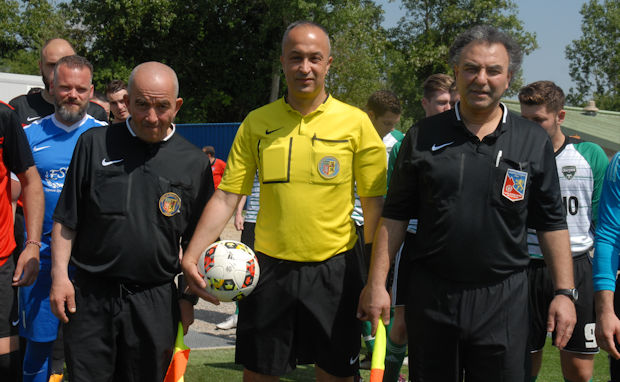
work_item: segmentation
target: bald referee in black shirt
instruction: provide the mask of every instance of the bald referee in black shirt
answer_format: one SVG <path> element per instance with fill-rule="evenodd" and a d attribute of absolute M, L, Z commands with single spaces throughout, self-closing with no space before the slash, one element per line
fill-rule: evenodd
<path fill-rule="evenodd" d="M 64 324 L 67 369 L 72 381 L 162 381 L 172 356 L 179 319 L 186 330 L 193 320 L 193 306 L 178 293 L 173 279 L 180 271 L 179 248 L 188 244 L 202 210 L 214 190 L 210 164 L 203 152 L 177 134 L 173 122 L 183 100 L 178 97 L 178 81 L 175 72 L 168 66 L 154 61 L 136 66 L 131 75 L 126 100 L 132 117 L 125 122 L 91 130 L 81 136 L 76 146 L 62 193 L 53 217 L 55 222 L 52 235 L 52 285 L 50 297 L 53 312 Z M 67 268 L 70 259 L 76 270 L 73 284 L 69 279 Z"/>

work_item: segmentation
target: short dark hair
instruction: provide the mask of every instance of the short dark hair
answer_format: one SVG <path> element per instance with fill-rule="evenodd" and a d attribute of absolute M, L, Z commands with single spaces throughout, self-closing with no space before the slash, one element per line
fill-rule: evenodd
<path fill-rule="evenodd" d="M 316 27 L 323 31 L 327 37 L 329 52 L 328 54 L 331 55 L 331 46 L 330 37 L 328 32 L 325 27 L 315 22 L 307 20 L 299 20 L 290 24 L 286 29 L 283 35 L 282 42 L 282 53 L 283 51 L 285 42 L 291 30 L 299 26 L 311 26 Z"/>
<path fill-rule="evenodd" d="M 202 151 L 206 154 L 212 154 L 210 155 L 215 156 L 215 151 L 213 146 L 204 146 L 202 149 Z"/>
<path fill-rule="evenodd" d="M 507 51 L 509 56 L 509 72 L 513 74 L 519 70 L 522 62 L 522 51 L 520 46 L 512 37 L 496 28 L 486 25 L 479 25 L 473 27 L 462 33 L 456 38 L 449 51 L 449 60 L 450 64 L 455 66 L 459 63 L 461 54 L 464 47 L 473 42 L 488 43 L 499 43 L 503 45 Z"/>
<path fill-rule="evenodd" d="M 388 111 L 398 115 L 402 114 L 401 113 L 401 105 L 399 100 L 395 93 L 388 90 L 379 90 L 372 93 L 367 102 L 366 106 L 366 110 L 374 113 L 377 118 L 383 115 Z"/>
<path fill-rule="evenodd" d="M 126 90 L 127 86 L 125 82 L 119 79 L 115 79 L 106 84 L 105 93 L 106 95 L 115 93 L 121 90 Z"/>
<path fill-rule="evenodd" d="M 446 74 L 433 74 L 427 78 L 422 85 L 423 89 L 423 94 L 424 98 L 430 99 L 433 94 L 437 92 L 450 92 L 455 83 L 453 78 Z"/>
<path fill-rule="evenodd" d="M 54 70 L 54 82 L 58 75 L 58 68 L 63 65 L 69 68 L 75 68 L 79 69 L 88 68 L 90 72 L 90 79 L 92 84 L 93 67 L 91 63 L 85 58 L 81 56 L 77 55 L 72 55 L 70 56 L 66 56 L 59 59 L 56 64 Z"/>
<path fill-rule="evenodd" d="M 549 111 L 557 112 L 563 109 L 565 100 L 565 95 L 562 89 L 553 82 L 551 81 L 537 81 L 524 86 L 519 92 L 518 97 L 521 104 L 536 106 L 534 105 L 545 105 L 548 112 Z"/>

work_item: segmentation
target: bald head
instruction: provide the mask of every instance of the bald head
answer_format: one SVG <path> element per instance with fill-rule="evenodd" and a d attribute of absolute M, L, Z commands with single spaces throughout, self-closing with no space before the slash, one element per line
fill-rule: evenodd
<path fill-rule="evenodd" d="M 53 79 L 55 65 L 63 57 L 75 55 L 75 51 L 72 45 L 66 40 L 59 38 L 55 38 L 53 39 L 47 40 L 41 49 L 41 53 L 39 65 L 40 70 L 46 91 L 49 91 L 49 86 Z"/>
<path fill-rule="evenodd" d="M 135 88 L 135 82 L 144 79 L 147 81 L 161 82 L 162 81 L 172 81 L 174 92 L 173 97 L 178 98 L 179 88 L 178 79 L 175 71 L 167 65 L 157 62 L 152 61 L 140 64 L 134 68 L 130 75 L 127 89 L 130 95 L 134 86 Z"/>
<path fill-rule="evenodd" d="M 128 107 L 131 116 L 130 125 L 137 137 L 146 142 L 151 143 L 161 142 L 172 133 L 174 120 L 183 102 L 178 96 L 178 80 L 175 71 L 166 65 L 156 62 L 146 62 L 135 67 L 130 76 L 128 86 L 128 95 L 123 96 Z"/>

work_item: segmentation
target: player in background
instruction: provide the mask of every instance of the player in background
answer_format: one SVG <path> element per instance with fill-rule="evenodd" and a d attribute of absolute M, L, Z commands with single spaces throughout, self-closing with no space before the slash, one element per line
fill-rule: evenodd
<path fill-rule="evenodd" d="M 18 118 L 23 127 L 37 120 L 49 115 L 55 112 L 54 99 L 50 86 L 53 80 L 54 68 L 60 58 L 76 54 L 75 50 L 71 44 L 66 40 L 59 38 L 54 38 L 46 41 L 41 49 L 39 68 L 45 88 L 40 92 L 31 93 L 13 98 L 9 103 L 15 110 L 18 115 Z M 99 105 L 91 101 L 88 105 L 87 113 L 97 119 L 103 121 L 107 121 L 107 116 L 105 110 Z"/>
<path fill-rule="evenodd" d="M 603 184 L 599 206 L 598 221 L 596 232 L 593 273 L 596 313 L 596 338 L 599 346 L 608 352 L 610 357 L 610 375 L 613 382 L 620 381 L 620 370 L 618 370 L 618 361 L 620 357 L 618 342 L 620 335 L 620 305 L 617 291 L 620 279 L 616 279 L 619 266 L 620 244 L 620 153 L 616 153 L 608 167 Z"/>
<path fill-rule="evenodd" d="M 389 156 L 393 146 L 403 138 L 404 134 L 394 128 L 400 120 L 402 111 L 400 102 L 397 97 L 393 92 L 386 90 L 380 90 L 375 92 L 369 97 L 365 108 L 369 118 L 378 134 L 382 139 L 386 149 L 387 156 Z M 364 251 L 364 220 L 361 202 L 356 192 L 355 195 L 354 209 L 351 216 L 355 223 L 358 237 L 358 244 L 356 248 L 358 255 L 363 262 L 364 272 L 365 278 L 370 264 L 370 248 Z M 368 353 L 365 358 L 360 360 L 360 368 L 365 369 L 370 369 L 372 353 L 374 348 L 374 338 L 370 332 L 370 323 L 366 321 L 362 323 L 362 336 Z"/>
<path fill-rule="evenodd" d="M 241 125 L 232 146 L 223 180 L 205 209 L 183 259 L 183 270 L 193 292 L 213 303 L 219 302 L 204 290 L 206 283 L 198 274 L 197 263 L 200 253 L 217 238 L 234 212 L 242 194 L 249 195 L 257 169 L 260 182 L 260 208 L 256 222 L 255 251 L 261 267 L 260 279 L 252 294 L 239 302 L 239 318 L 236 341 L 236 362 L 244 365 L 244 381 L 274 381 L 300 364 L 315 364 L 316 381 L 352 381 L 358 369 L 361 323 L 356 317 L 355 295 L 359 293 L 363 282 L 358 259 L 354 251 L 357 239 L 354 224 L 350 217 L 353 207 L 353 186 L 355 181 L 364 211 L 366 240 L 372 240 L 386 187 L 385 148 L 366 113 L 333 98 L 325 89 L 325 77 L 333 61 L 328 34 L 323 27 L 310 21 L 298 21 L 290 25 L 283 35 L 281 61 L 287 84 L 287 96 L 251 112 Z"/>
<path fill-rule="evenodd" d="M 93 67 L 85 58 L 73 55 L 64 57 L 58 60 L 50 86 L 54 99 L 55 113 L 24 127 L 37 169 L 42 181 L 45 198 L 45 211 L 41 249 L 39 276 L 34 284 L 20 289 L 19 302 L 21 320 L 20 335 L 26 339 L 26 347 L 24 357 L 24 382 L 47 382 L 52 372 L 52 349 L 59 330 L 59 321 L 51 312 L 49 298 L 51 283 L 51 247 L 52 215 L 61 192 L 75 145 L 81 134 L 91 128 L 106 125 L 106 122 L 100 121 L 87 114 L 87 109 L 93 93 L 92 77 Z M 62 374 L 62 370 L 54 370 L 53 374 Z"/>
<path fill-rule="evenodd" d="M 202 150 L 208 157 L 211 164 L 211 168 L 213 175 L 213 179 L 216 190 L 222 179 L 226 166 L 226 162 L 220 159 L 215 157 L 215 150 L 213 146 L 203 146 Z"/>
<path fill-rule="evenodd" d="M 127 94 L 127 87 L 124 81 L 116 79 L 109 82 L 106 86 L 105 93 L 110 105 L 110 110 L 112 114 L 112 123 L 117 123 L 124 122 L 130 115 L 126 104 L 125 97 Z"/>
<path fill-rule="evenodd" d="M 406 269 L 407 253 L 412 247 L 417 225 L 417 219 L 411 219 L 408 224 L 404 242 L 396 256 L 394 268 L 394 280 L 392 284 L 392 301 L 393 309 L 391 313 L 392 320 L 388 328 L 387 345 L 385 362 L 384 381 L 388 382 L 404 380 L 400 372 L 406 354 L 407 336 L 407 331 L 405 323 L 404 295 L 406 290 L 406 282 L 405 277 L 399 277 L 401 265 Z M 451 109 L 454 104 L 458 99 L 458 94 L 455 90 L 454 79 L 447 74 L 433 74 L 426 79 L 423 84 L 423 96 L 421 104 L 425 112 L 425 117 L 429 117 Z M 394 166 L 402 142 L 402 138 L 394 146 L 389 156 L 388 165 L 388 187 Z"/>
<path fill-rule="evenodd" d="M 521 107 L 521 113 L 523 117 L 539 124 L 548 133 L 554 149 L 560 187 L 568 224 L 573 261 L 575 286 L 579 294 L 576 303 L 577 322 L 570 340 L 560 353 L 561 365 L 565 380 L 572 382 L 586 382 L 592 379 L 594 356 L 599 351 L 594 334 L 595 323 L 594 304 L 594 293 L 592 283 L 592 265 L 590 252 L 594 244 L 594 232 L 597 220 L 598 205 L 604 176 L 608 163 L 607 157 L 602 148 L 594 143 L 581 141 L 575 138 L 566 136 L 562 131 L 561 126 L 565 117 L 564 103 L 565 97 L 561 88 L 551 81 L 538 81 L 523 87 L 518 94 Z M 535 381 L 541 367 L 543 349 L 546 338 L 548 306 L 554 294 L 551 277 L 542 255 L 535 230 L 529 229 L 528 234 L 528 248 L 531 259 L 528 267 L 530 319 L 529 349 L 532 363 L 531 380 Z"/>
<path fill-rule="evenodd" d="M 39 267 L 39 254 L 41 230 L 44 211 L 44 201 L 40 178 L 37 172 L 27 140 L 12 107 L 0 101 L 0 229 L 2 233 L 0 239 L 0 379 L 10 381 L 19 381 L 22 373 L 21 366 L 20 342 L 18 334 L 19 316 L 17 301 L 17 288 L 32 284 L 36 279 Z M 26 241 L 22 252 L 13 254 L 17 259 L 10 258 L 16 246 L 13 233 L 13 210 L 11 204 L 11 173 L 17 174 L 23 195 L 23 205 L 26 221 Z"/>

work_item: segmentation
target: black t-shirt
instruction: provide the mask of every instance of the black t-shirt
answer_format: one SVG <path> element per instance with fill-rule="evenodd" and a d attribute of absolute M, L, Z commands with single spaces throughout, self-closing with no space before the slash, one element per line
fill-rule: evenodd
<path fill-rule="evenodd" d="M 54 105 L 47 102 L 42 96 L 42 92 L 25 95 L 21 95 L 11 100 L 9 103 L 15 110 L 18 116 L 19 121 L 23 127 L 28 125 L 39 119 L 52 114 L 55 112 Z M 94 102 L 90 101 L 86 113 L 98 120 L 108 122 L 108 117 L 103 107 Z"/>
<path fill-rule="evenodd" d="M 170 281 L 180 270 L 178 255 L 180 244 L 185 246 L 189 241 L 205 205 L 214 191 L 212 174 L 208 158 L 196 147 L 175 132 L 168 140 L 153 144 L 149 144 L 132 135 L 126 123 L 121 123 L 87 131 L 79 138 L 66 177 L 63 190 L 53 216 L 54 220 L 76 231 L 71 261 L 78 269 L 101 277 L 112 278 L 122 281 L 143 284 L 158 284 Z"/>
<path fill-rule="evenodd" d="M 24 172 L 30 167 L 34 165 L 34 162 L 28 141 L 23 130 L 19 124 L 16 114 L 10 106 L 0 101 L 0 148 L 2 155 L 2 174 L 5 169 L 17 174 Z"/>
<path fill-rule="evenodd" d="M 546 132 L 538 125 L 509 111 L 502 105 L 505 114 L 496 131 L 480 140 L 465 127 L 457 111 L 453 110 L 425 119 L 409 130 L 403 141 L 391 180 L 383 212 L 384 217 L 399 220 L 419 219 L 414 248 L 411 254 L 414 262 L 423 263 L 437 275 L 453 281 L 476 283 L 494 282 L 526 267 L 529 261 L 527 250 L 527 226 L 542 231 L 567 229 L 561 198 L 552 144 Z"/>

